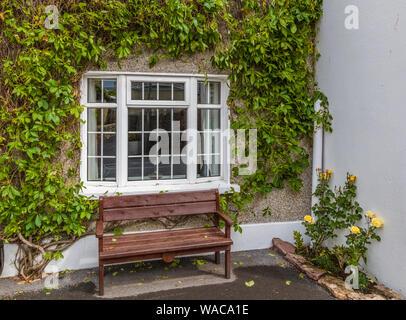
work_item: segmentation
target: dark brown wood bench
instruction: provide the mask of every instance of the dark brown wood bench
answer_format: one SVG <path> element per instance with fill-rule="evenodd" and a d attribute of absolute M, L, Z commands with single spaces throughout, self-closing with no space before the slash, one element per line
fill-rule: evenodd
<path fill-rule="evenodd" d="M 230 248 L 233 243 L 230 237 L 230 228 L 233 224 L 233 220 L 219 210 L 219 195 L 217 190 L 210 190 L 206 191 L 184 192 L 139 195 L 129 196 L 100 197 L 99 210 L 99 219 L 96 223 L 96 233 L 99 243 L 99 294 L 104 295 L 104 265 L 161 258 L 166 262 L 172 262 L 175 257 L 210 252 L 215 252 L 215 263 L 220 264 L 220 251 L 225 251 L 225 277 L 230 279 Z M 137 233 L 114 236 L 104 235 L 103 223 L 107 222 L 151 218 L 205 214 L 212 214 L 216 214 L 215 225 L 211 227 L 194 228 Z M 219 229 L 219 218 L 225 221 L 225 233 Z"/>

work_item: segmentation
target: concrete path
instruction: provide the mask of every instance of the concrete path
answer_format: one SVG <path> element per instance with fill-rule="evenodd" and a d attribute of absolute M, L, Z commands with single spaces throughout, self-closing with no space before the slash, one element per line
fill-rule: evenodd
<path fill-rule="evenodd" d="M 255 299 L 268 300 L 328 300 L 333 298 L 322 288 L 292 267 L 281 256 L 270 250 L 254 250 L 256 251 L 237 252 L 231 253 L 232 272 L 231 279 L 224 279 L 224 259 L 223 255 L 220 266 L 213 263 L 214 255 L 182 258 L 171 264 L 167 264 L 162 261 L 156 261 L 126 264 L 106 267 L 105 276 L 105 297 L 97 296 L 98 288 L 98 280 L 97 269 L 61 272 L 58 278 L 51 281 L 52 277 L 29 284 L 20 284 L 14 279 L 0 279 L 0 299 L 78 299 L 82 300 L 89 299 L 158 299 L 191 300 L 200 299 L 215 300 L 219 299 L 232 300 L 236 299 L 245 300 Z M 45 287 L 58 285 L 58 289 L 49 289 Z"/>

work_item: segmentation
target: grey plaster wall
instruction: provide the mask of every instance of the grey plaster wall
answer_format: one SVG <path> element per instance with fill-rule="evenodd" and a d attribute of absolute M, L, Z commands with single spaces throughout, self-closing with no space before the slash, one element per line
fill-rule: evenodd
<path fill-rule="evenodd" d="M 371 210 L 384 220 L 385 226 L 379 233 L 382 237 L 382 242 L 372 244 L 368 253 L 368 268 L 380 281 L 406 295 L 406 211 L 405 207 L 406 185 L 406 135 L 405 131 L 406 109 L 406 0 L 324 0 L 324 16 L 320 24 L 319 47 L 321 58 L 316 66 L 317 80 L 322 91 L 328 96 L 333 117 L 333 133 L 325 136 L 325 166 L 334 171 L 333 184 L 343 184 L 347 170 L 357 176 L 358 200 L 365 210 Z M 356 5 L 359 10 L 359 30 L 349 30 L 344 27 L 346 15 L 344 10 L 347 5 Z"/>

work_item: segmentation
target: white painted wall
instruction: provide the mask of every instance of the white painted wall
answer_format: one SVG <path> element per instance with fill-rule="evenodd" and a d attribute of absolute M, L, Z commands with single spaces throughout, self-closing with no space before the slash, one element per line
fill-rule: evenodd
<path fill-rule="evenodd" d="M 333 133 L 325 135 L 325 167 L 334 171 L 333 184 L 343 184 L 347 170 L 357 176 L 358 200 L 363 208 L 374 212 L 384 220 L 385 226 L 379 233 L 382 237 L 382 242 L 371 245 L 368 255 L 368 270 L 382 282 L 406 296 L 406 120 L 406 0 L 324 0 L 324 16 L 320 24 L 319 47 L 321 58 L 317 65 L 317 80 L 322 91 L 328 96 L 333 117 Z M 344 11 L 347 5 L 355 5 L 359 8 L 360 22 L 359 30 L 347 30 L 344 26 L 345 16 Z"/>
<path fill-rule="evenodd" d="M 267 223 L 259 224 L 252 224 L 242 225 L 243 232 L 241 234 L 237 232 L 232 231 L 231 237 L 234 242 L 232 247 L 232 251 L 240 251 L 270 248 L 272 245 L 272 238 L 276 237 L 288 241 L 293 242 L 293 231 L 298 230 L 303 234 L 305 230 L 300 221 L 292 222 Z M 95 236 L 88 236 L 79 240 L 71 247 L 64 252 L 64 258 L 54 261 L 47 266 L 45 272 L 55 272 L 62 271 L 67 269 L 74 270 L 97 267 L 98 265 L 98 243 Z M 8 277 L 15 276 L 17 273 L 13 263 L 17 246 L 12 244 L 5 244 L 5 266 L 3 272 L 0 277 Z M 309 239 L 305 238 L 305 241 Z"/>

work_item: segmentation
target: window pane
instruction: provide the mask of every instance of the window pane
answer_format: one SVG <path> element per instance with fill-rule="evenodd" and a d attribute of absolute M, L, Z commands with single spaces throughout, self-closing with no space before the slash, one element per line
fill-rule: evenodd
<path fill-rule="evenodd" d="M 130 108 L 128 110 L 128 130 L 131 131 L 142 131 L 142 109 Z"/>
<path fill-rule="evenodd" d="M 171 134 L 171 143 L 172 149 L 170 149 L 174 155 L 179 155 L 185 153 L 186 151 L 184 150 L 187 144 L 187 141 L 183 141 L 182 138 L 182 133 L 180 132 L 175 132 Z"/>
<path fill-rule="evenodd" d="M 220 176 L 220 162 L 219 164 L 220 157 L 218 156 L 199 156 L 198 158 L 197 171 L 197 176 L 198 178 L 207 177 L 211 177 Z"/>
<path fill-rule="evenodd" d="M 103 156 L 116 156 L 116 135 L 114 134 L 103 134 Z"/>
<path fill-rule="evenodd" d="M 172 134 L 168 132 L 160 132 L 159 135 L 159 154 L 162 155 L 169 155 L 172 153 L 171 150 L 171 138 Z"/>
<path fill-rule="evenodd" d="M 211 109 L 210 112 L 210 123 L 209 128 L 213 130 L 221 129 L 220 128 L 220 110 L 216 109 Z"/>
<path fill-rule="evenodd" d="M 129 156 L 142 155 L 142 134 L 129 134 L 128 137 L 128 154 Z"/>
<path fill-rule="evenodd" d="M 165 100 L 169 101 L 172 100 L 172 84 L 170 83 L 159 83 L 159 100 Z"/>
<path fill-rule="evenodd" d="M 197 102 L 199 104 L 208 104 L 208 87 L 203 81 L 199 81 L 198 83 Z"/>
<path fill-rule="evenodd" d="M 179 126 L 180 127 L 176 128 L 176 123 L 173 124 L 174 126 L 173 130 L 176 131 L 178 130 L 183 131 L 187 129 L 187 109 L 173 109 L 173 121 L 175 122 L 179 122 Z"/>
<path fill-rule="evenodd" d="M 100 170 L 100 165 L 101 159 L 99 158 L 88 158 L 87 173 L 89 182 L 90 181 L 100 181 L 101 177 Z"/>
<path fill-rule="evenodd" d="M 131 181 L 137 181 L 142 180 L 142 158 L 129 158 L 128 161 L 128 180 Z"/>
<path fill-rule="evenodd" d="M 186 157 L 173 156 L 173 179 L 186 179 L 187 169 L 186 161 Z"/>
<path fill-rule="evenodd" d="M 138 82 L 132 81 L 131 84 L 131 100 L 142 100 L 142 82 Z"/>
<path fill-rule="evenodd" d="M 210 172 L 211 176 L 220 176 L 220 173 L 221 159 L 220 155 L 212 155 L 211 157 Z"/>
<path fill-rule="evenodd" d="M 103 181 L 115 181 L 116 177 L 116 159 L 114 158 L 103 158 Z"/>
<path fill-rule="evenodd" d="M 169 156 L 163 156 L 158 158 L 161 160 L 158 166 L 159 171 L 159 175 L 158 179 L 161 180 L 166 180 L 171 179 L 171 160 Z"/>
<path fill-rule="evenodd" d="M 220 104 L 221 88 L 220 82 L 211 82 L 209 83 L 210 89 L 210 104 Z"/>
<path fill-rule="evenodd" d="M 159 111 L 159 129 L 161 130 L 171 131 L 171 118 L 172 110 L 170 109 L 158 109 Z"/>
<path fill-rule="evenodd" d="M 210 121 L 209 114 L 209 109 L 198 109 L 198 131 L 202 131 L 208 129 L 209 129 L 209 119 Z"/>
<path fill-rule="evenodd" d="M 220 142 L 221 134 L 219 133 L 215 133 L 207 131 L 206 132 L 200 133 L 200 149 L 199 146 L 199 140 L 198 143 L 198 151 L 197 149 L 198 154 L 207 154 L 220 153 Z"/>
<path fill-rule="evenodd" d="M 102 97 L 101 88 L 102 88 L 100 79 L 88 79 L 88 102 L 91 103 L 101 103 L 102 101 Z"/>
<path fill-rule="evenodd" d="M 173 86 L 173 100 L 176 101 L 184 101 L 185 99 L 184 94 L 185 88 L 185 84 L 183 83 L 174 83 Z"/>
<path fill-rule="evenodd" d="M 220 110 L 218 109 L 198 109 L 198 130 L 201 131 L 208 130 L 208 129 L 212 130 L 216 130 L 220 129 Z"/>
<path fill-rule="evenodd" d="M 156 129 L 157 127 L 157 109 L 146 108 L 145 110 L 144 108 L 144 131 L 151 131 Z"/>
<path fill-rule="evenodd" d="M 88 120 L 87 118 L 88 130 L 90 132 L 100 132 L 101 130 L 101 109 L 92 108 L 88 108 Z"/>
<path fill-rule="evenodd" d="M 144 157 L 144 180 L 157 180 L 157 164 L 156 166 L 157 161 L 157 157 Z"/>
<path fill-rule="evenodd" d="M 144 155 L 149 155 L 151 154 L 156 155 L 158 150 L 157 149 L 157 133 L 155 132 L 153 133 L 144 133 Z"/>
<path fill-rule="evenodd" d="M 103 102 L 108 103 L 116 103 L 117 101 L 117 97 L 116 80 L 103 80 Z"/>
<path fill-rule="evenodd" d="M 116 132 L 116 109 L 115 109 L 109 108 L 111 109 L 102 109 L 103 113 L 103 131 L 106 132 Z"/>
<path fill-rule="evenodd" d="M 144 100 L 157 100 L 157 83 L 155 82 L 144 82 Z"/>
<path fill-rule="evenodd" d="M 101 134 L 88 133 L 88 139 L 87 143 L 88 145 L 87 150 L 88 156 L 101 156 Z"/>

